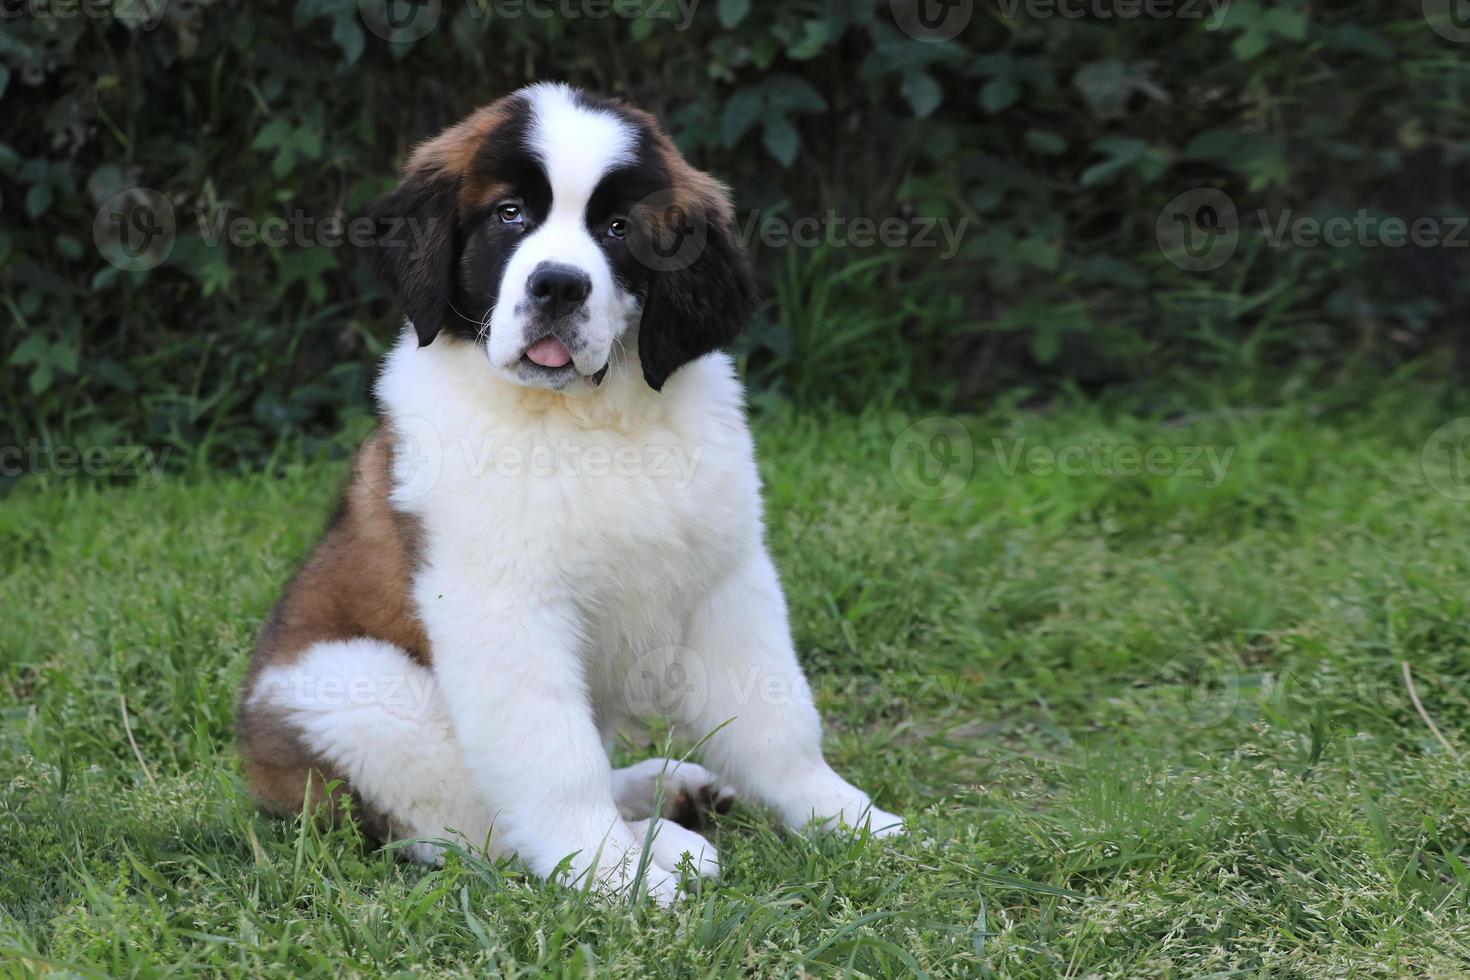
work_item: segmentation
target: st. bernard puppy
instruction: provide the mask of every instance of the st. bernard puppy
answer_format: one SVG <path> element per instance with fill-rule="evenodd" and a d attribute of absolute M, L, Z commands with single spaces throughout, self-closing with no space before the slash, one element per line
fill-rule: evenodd
<path fill-rule="evenodd" d="M 755 295 L 723 185 L 688 164 L 649 114 L 557 84 L 535 84 L 477 111 L 412 152 L 399 187 L 376 205 L 375 265 L 409 318 L 375 386 L 382 424 L 359 451 L 339 514 L 280 599 L 260 637 L 241 690 L 239 742 L 250 787 L 266 807 L 289 812 L 349 797 L 365 828 L 380 839 L 461 839 L 518 857 L 535 872 L 624 894 L 639 881 L 659 903 L 674 899 L 683 855 L 705 876 L 719 873 L 714 848 L 672 818 L 727 805 L 732 793 L 771 807 L 787 827 L 858 828 L 896 834 L 903 826 L 823 760 L 820 721 L 792 646 L 782 588 L 764 543 L 759 480 L 738 381 L 722 348 L 751 314 Z M 615 771 L 607 748 L 624 720 L 657 712 L 702 746 L 703 766 L 656 759 Z M 413 859 L 433 861 L 440 848 L 421 840 L 404 848 Z"/>

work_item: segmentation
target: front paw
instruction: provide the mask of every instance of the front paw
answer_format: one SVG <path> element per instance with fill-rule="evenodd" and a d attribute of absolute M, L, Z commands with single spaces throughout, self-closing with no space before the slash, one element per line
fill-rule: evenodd
<path fill-rule="evenodd" d="M 906 832 L 902 817 L 874 806 L 870 797 L 831 772 L 805 782 L 793 795 L 793 799 L 781 806 L 781 815 L 792 829 L 815 828 L 819 834 L 846 829 L 866 831 L 875 837 L 892 837 Z"/>
<path fill-rule="evenodd" d="M 620 822 L 600 845 L 575 855 L 563 880 L 568 884 L 587 887 L 601 898 L 627 900 L 641 895 L 666 908 L 672 905 L 679 893 L 681 862 L 687 857 L 694 874 L 718 878 L 719 867 L 717 851 L 704 838 L 669 821 L 660 819 L 652 822 L 652 835 L 650 840 L 650 821 Z"/>
<path fill-rule="evenodd" d="M 876 838 L 894 837 L 905 833 L 906 827 L 901 817 L 881 809 L 865 801 L 855 801 L 839 809 L 834 813 L 814 811 L 807 824 L 819 833 L 845 832 L 850 833 L 865 832 Z"/>
<path fill-rule="evenodd" d="M 685 859 L 696 876 L 718 879 L 720 872 L 718 855 L 714 847 L 701 835 L 667 819 L 652 821 L 651 851 L 654 864 L 676 877 Z M 629 824 L 641 841 L 648 839 L 650 820 L 640 820 Z"/>
<path fill-rule="evenodd" d="M 844 813 L 844 824 L 854 828 L 865 829 L 874 837 L 892 837 L 904 834 L 907 829 L 902 818 L 897 815 L 871 805 L 866 811 L 861 813 L 855 821 L 847 821 Z"/>

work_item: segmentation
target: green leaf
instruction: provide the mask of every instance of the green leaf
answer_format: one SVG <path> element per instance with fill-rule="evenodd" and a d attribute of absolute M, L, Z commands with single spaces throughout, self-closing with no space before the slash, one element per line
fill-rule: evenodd
<path fill-rule="evenodd" d="M 25 206 L 27 214 L 31 217 L 37 217 L 49 210 L 53 199 L 53 193 L 49 184 L 37 183 L 30 187 L 25 198 Z"/>
<path fill-rule="evenodd" d="M 784 116 L 773 115 L 766 117 L 763 134 L 763 143 L 766 148 L 783 166 L 788 167 L 794 162 L 799 146 L 799 135 L 794 127 Z"/>
<path fill-rule="evenodd" d="M 726 103 L 721 120 L 722 137 L 726 147 L 735 147 L 744 135 L 759 119 L 763 110 L 763 102 L 760 91 L 755 88 L 739 89 Z"/>
<path fill-rule="evenodd" d="M 1067 147 L 1066 141 L 1056 134 L 1048 131 L 1032 129 L 1026 132 L 1024 138 L 1026 145 L 1035 152 L 1049 156 L 1058 155 L 1064 153 Z"/>
<path fill-rule="evenodd" d="M 115 195 L 131 186 L 132 182 L 126 170 L 116 163 L 103 163 L 96 168 L 88 178 L 86 186 L 93 206 L 100 206 Z"/>
<path fill-rule="evenodd" d="M 823 20 L 812 19 L 805 22 L 802 37 L 787 48 L 787 55 L 794 60 L 807 60 L 819 55 L 830 38 L 830 30 Z"/>
<path fill-rule="evenodd" d="M 990 81 L 981 89 L 980 100 L 983 107 L 991 113 L 997 113 L 1011 106 L 1019 99 L 1021 92 L 1019 85 L 1012 79 L 1007 77 L 1001 77 Z"/>
<path fill-rule="evenodd" d="M 271 170 L 273 176 L 280 178 L 287 177 L 295 168 L 295 154 L 289 146 L 282 146 L 272 159 Z"/>
<path fill-rule="evenodd" d="M 120 272 L 118 268 L 109 264 L 105 264 L 94 274 L 90 282 L 90 288 L 96 291 L 104 290 L 115 280 Z"/>
<path fill-rule="evenodd" d="M 227 262 L 221 261 L 206 263 L 198 271 L 203 296 L 208 297 L 216 293 L 228 289 L 232 279 L 232 272 Z"/>
<path fill-rule="evenodd" d="M 1233 159 L 1244 142 L 1243 134 L 1230 129 L 1211 129 L 1197 134 L 1186 147 L 1181 155 L 1189 159 L 1217 162 Z"/>
<path fill-rule="evenodd" d="M 283 116 L 277 116 L 270 120 L 256 135 L 250 145 L 252 149 L 257 150 L 273 149 L 285 145 L 291 137 L 291 126 Z"/>
<path fill-rule="evenodd" d="M 926 72 L 919 70 L 911 70 L 904 75 L 901 85 L 901 92 L 912 108 L 916 117 L 921 119 L 926 118 L 934 112 L 942 102 L 943 92 L 938 82 Z"/>
<path fill-rule="evenodd" d="M 1266 33 L 1258 31 L 1250 31 L 1240 36 L 1232 45 L 1232 50 L 1239 60 L 1248 61 L 1253 59 L 1265 51 L 1268 45 L 1268 39 Z"/>
<path fill-rule="evenodd" d="M 751 0 L 719 0 L 717 11 L 719 21 L 725 29 L 732 29 L 744 20 L 751 10 Z"/>
<path fill-rule="evenodd" d="M 349 65 L 355 64 L 362 55 L 365 44 L 365 35 L 356 17 L 351 15 L 335 17 L 331 38 L 342 52 L 344 61 Z"/>
<path fill-rule="evenodd" d="M 1036 237 L 1027 237 L 1017 241 L 1012 250 L 1012 257 L 1017 263 L 1048 272 L 1053 272 L 1058 269 L 1060 262 L 1060 249 L 1057 243 Z"/>
<path fill-rule="evenodd" d="M 1136 171 L 1147 184 L 1158 179 L 1168 167 L 1170 160 L 1164 152 L 1140 140 L 1123 137 L 1111 137 L 1095 141 L 1091 148 L 1103 153 L 1109 158 L 1084 170 L 1079 179 L 1080 186 L 1089 187 L 1105 182 L 1130 170 Z"/>
<path fill-rule="evenodd" d="M 48 160 L 42 157 L 36 157 L 25 162 L 20 168 L 17 178 L 21 183 L 34 183 L 45 179 L 50 170 L 50 164 Z"/>
<path fill-rule="evenodd" d="M 47 343 L 40 333 L 32 333 L 27 335 L 13 351 L 8 359 L 8 363 L 17 366 L 41 363 L 47 347 Z"/>
<path fill-rule="evenodd" d="M 1118 59 L 1111 58 L 1088 63 L 1080 68 L 1073 77 L 1073 85 L 1083 94 L 1096 116 L 1104 119 L 1121 117 L 1126 114 L 1129 99 L 1137 93 L 1161 103 L 1168 103 L 1169 95 L 1151 78 L 1152 66 L 1147 62 L 1126 63 Z"/>
<path fill-rule="evenodd" d="M 293 143 L 295 151 L 310 159 L 315 160 L 320 158 L 322 146 L 321 129 L 311 126 L 303 126 L 295 131 Z"/>
<path fill-rule="evenodd" d="M 778 73 L 769 77 L 763 85 L 765 100 L 769 107 L 776 110 L 809 113 L 821 112 L 827 110 L 827 102 L 817 90 L 806 80 L 788 73 Z"/>
<path fill-rule="evenodd" d="M 1307 19 L 1305 8 L 1274 7 L 1266 11 L 1263 21 L 1266 30 L 1273 34 L 1295 41 L 1301 41 L 1306 39 Z"/>
<path fill-rule="evenodd" d="M 53 377 L 53 372 L 49 363 L 44 363 L 37 366 L 30 376 L 29 381 L 30 392 L 34 395 L 40 395 L 50 388 Z"/>
<path fill-rule="evenodd" d="M 325 299 L 325 287 L 324 276 L 338 268 L 338 260 L 334 249 L 323 247 L 312 247 L 276 256 L 279 272 L 277 283 L 282 292 L 293 283 L 300 282 L 304 284 L 309 298 L 316 303 Z"/>
<path fill-rule="evenodd" d="M 65 374 L 76 375 L 79 365 L 79 352 L 76 347 L 65 343 L 59 343 L 52 348 L 53 357 L 52 362 L 56 369 Z"/>

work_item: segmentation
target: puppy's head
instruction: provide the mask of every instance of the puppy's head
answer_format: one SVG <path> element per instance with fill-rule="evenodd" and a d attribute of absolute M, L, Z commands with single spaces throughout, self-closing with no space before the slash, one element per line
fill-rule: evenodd
<path fill-rule="evenodd" d="M 622 103 L 594 98 L 562 85 L 538 83 L 483 108 L 413 151 L 397 189 L 375 204 L 374 264 L 417 331 L 419 342 L 480 344 L 492 371 L 517 385 L 583 391 L 601 384 L 619 350 L 636 349 L 645 382 L 657 391 L 678 367 L 732 341 L 752 310 L 755 286 L 733 234 L 732 210 L 724 187 L 686 162 L 652 117 Z"/>

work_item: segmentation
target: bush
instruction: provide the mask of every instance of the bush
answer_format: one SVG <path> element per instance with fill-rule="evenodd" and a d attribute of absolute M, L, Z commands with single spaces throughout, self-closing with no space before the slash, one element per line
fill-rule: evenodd
<path fill-rule="evenodd" d="M 33 1 L 0 32 L 0 186 L 7 218 L 0 242 L 5 312 L 0 360 L 5 422 L 0 442 L 146 443 L 181 447 L 216 463 L 257 463 L 281 437 L 331 433 L 363 406 L 373 360 L 396 333 L 397 316 L 350 247 L 327 244 L 329 219 L 350 218 L 391 184 L 408 145 L 529 79 L 558 78 L 630 98 L 660 115 L 693 161 L 730 181 L 769 299 L 739 351 L 760 399 L 854 404 L 885 390 L 912 401 L 974 402 L 1000 384 L 1095 386 L 1150 378 L 1173 366 L 1252 370 L 1305 358 L 1394 360 L 1452 343 L 1468 312 L 1465 249 L 1372 245 L 1385 217 L 1440 219 L 1446 236 L 1466 213 L 1455 187 L 1470 157 L 1468 49 L 1431 28 L 1416 4 L 1178 0 L 1172 16 L 1112 17 L 1102 0 L 980 0 L 953 39 L 918 39 L 902 0 L 783 4 L 720 0 L 679 7 L 671 0 L 448 0 L 424 37 L 388 30 L 371 16 L 373 0 L 306 0 L 278 3 L 75 0 L 86 12 Z M 173 248 L 155 269 L 122 272 L 104 217 L 99 245 L 92 226 L 106 201 L 134 186 L 166 197 L 177 222 Z M 1175 199 L 1183 217 L 1210 221 L 1198 189 L 1223 191 L 1240 217 L 1234 256 L 1214 270 L 1181 269 L 1159 245 Z M 903 219 L 910 235 L 932 221 L 958 232 L 954 247 L 853 247 L 851 219 Z M 1270 241 L 1284 214 L 1291 224 L 1340 216 L 1358 221 L 1343 247 Z M 280 247 L 231 242 L 226 221 L 281 222 L 289 241 Z M 780 243 L 780 221 L 836 216 L 808 247 Z"/>

